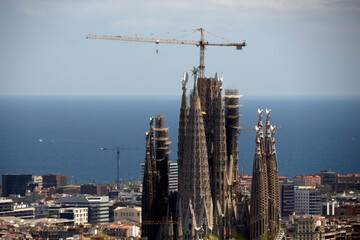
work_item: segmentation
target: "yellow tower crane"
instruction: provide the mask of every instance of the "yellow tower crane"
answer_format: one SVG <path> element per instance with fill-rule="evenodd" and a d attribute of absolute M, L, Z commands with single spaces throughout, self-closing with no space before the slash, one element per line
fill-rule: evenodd
<path fill-rule="evenodd" d="M 238 43 L 233 43 L 227 40 L 228 43 L 211 43 L 204 40 L 204 31 L 215 36 L 220 37 L 207 31 L 202 28 L 192 30 L 191 34 L 196 31 L 200 31 L 200 41 L 192 40 L 167 39 L 153 38 L 148 38 L 138 37 L 137 35 L 131 36 L 113 36 L 107 35 L 87 34 L 86 39 L 94 39 L 117 40 L 123 41 L 146 42 L 151 42 L 157 44 L 163 43 L 166 44 L 173 44 L 194 45 L 200 48 L 200 54 L 199 77 L 201 78 L 205 78 L 205 67 L 204 62 L 205 50 L 205 46 L 235 46 L 236 50 L 240 50 L 247 45 L 246 44 L 245 41 Z M 151 35 L 156 35 L 154 34 L 148 34 Z M 224 41 L 225 39 L 221 37 Z"/>

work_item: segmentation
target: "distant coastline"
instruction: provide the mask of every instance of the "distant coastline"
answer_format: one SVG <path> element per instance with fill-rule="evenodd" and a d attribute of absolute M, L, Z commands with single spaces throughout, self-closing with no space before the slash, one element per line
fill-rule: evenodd
<path fill-rule="evenodd" d="M 170 127 L 171 152 L 170 159 L 177 162 L 177 144 L 180 98 L 173 96 L 169 97 L 143 98 L 122 96 L 0 96 L 0 174 L 29 173 L 35 175 L 50 173 L 63 173 L 68 175 L 69 183 L 74 179 L 78 179 L 80 183 L 88 183 L 95 179 L 99 183 L 114 182 L 115 153 L 98 151 L 99 147 L 113 147 L 117 146 L 144 147 L 144 151 L 129 153 L 124 152 L 121 156 L 120 176 L 125 179 L 133 177 L 140 179 L 140 165 L 145 159 L 145 132 L 148 128 L 148 118 L 157 114 L 166 114 L 166 125 Z M 240 112 L 243 116 L 240 120 L 240 126 L 253 127 L 257 122 L 257 108 L 272 108 L 271 124 L 284 127 L 276 132 L 276 141 L 279 169 L 279 175 L 291 178 L 296 175 L 314 174 L 323 169 L 330 169 L 340 174 L 354 173 L 360 169 L 360 125 L 360 98 L 356 97 L 267 97 L 244 96 L 240 101 Z M 239 163 L 244 165 L 244 172 L 251 175 L 255 135 L 253 131 L 242 131 L 239 137 Z"/>
<path fill-rule="evenodd" d="M 42 99 L 40 98 L 57 99 L 97 99 L 99 100 L 104 99 L 108 100 L 115 99 L 137 99 L 141 100 L 154 99 L 152 100 L 161 99 L 176 99 L 180 101 L 181 94 L 177 95 L 0 95 L 0 99 L 13 98 L 13 99 L 20 98 L 18 99 L 25 98 L 35 98 Z M 326 96 L 328 95 L 320 96 L 322 95 L 317 96 L 313 95 L 307 96 L 276 96 L 268 95 L 270 96 L 256 95 L 245 95 L 244 93 L 243 98 L 251 100 L 282 99 L 311 100 L 354 100 L 360 100 L 360 96 Z"/>

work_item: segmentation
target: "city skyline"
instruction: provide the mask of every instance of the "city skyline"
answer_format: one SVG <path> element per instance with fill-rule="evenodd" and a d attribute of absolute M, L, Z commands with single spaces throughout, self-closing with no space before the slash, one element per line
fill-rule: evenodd
<path fill-rule="evenodd" d="M 2 35 L 0 39 L 1 52 L 0 95 L 32 95 L 99 96 L 108 95 L 123 96 L 140 95 L 165 96 L 179 96 L 178 81 L 183 72 L 199 65 L 199 48 L 192 46 L 168 45 L 114 41 L 92 40 L 85 39 L 87 33 L 117 35 L 128 35 L 187 30 L 201 27 L 234 42 L 246 41 L 247 45 L 242 51 L 236 51 L 231 47 L 208 47 L 205 53 L 206 76 L 213 76 L 215 72 L 224 73 L 224 88 L 237 88 L 242 94 L 253 96 L 360 96 L 360 48 L 358 44 L 360 40 L 360 3 L 356 1 L 326 1 L 322 0 L 289 2 L 284 0 L 274 1 L 235 1 L 227 0 L 220 3 L 210 0 L 203 2 L 186 0 L 179 2 L 151 1 L 126 2 L 108 1 L 8 1 L 0 1 Z M 212 42 L 224 41 L 207 34 L 205 39 Z M 167 38 L 180 37 L 182 33 L 173 35 L 158 35 L 157 37 Z M 181 38 L 199 40 L 199 33 Z"/>

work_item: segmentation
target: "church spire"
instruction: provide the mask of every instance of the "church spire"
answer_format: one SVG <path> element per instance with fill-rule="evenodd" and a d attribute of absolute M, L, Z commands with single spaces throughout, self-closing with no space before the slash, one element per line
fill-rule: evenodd
<path fill-rule="evenodd" d="M 181 175 L 181 190 L 179 187 L 179 194 L 182 200 L 182 216 L 184 216 L 189 206 L 189 202 L 191 201 L 195 213 L 199 213 L 200 211 L 202 199 L 205 199 L 206 210 L 210 208 L 211 197 L 210 188 L 208 158 L 206 144 L 206 139 L 203 118 L 200 103 L 200 99 L 197 93 L 196 76 L 194 73 L 194 87 L 191 99 L 186 125 L 186 131 L 184 145 L 183 159 L 182 160 L 180 169 Z M 198 223 L 198 214 L 195 214 L 196 220 Z"/>
<path fill-rule="evenodd" d="M 154 176 L 155 172 L 154 159 L 153 142 L 150 140 L 153 138 L 152 123 L 152 118 L 150 118 L 150 132 L 146 132 L 146 152 L 144 168 L 143 182 L 142 205 L 142 237 L 148 237 L 148 239 L 154 239 L 154 231 L 153 226 L 148 224 L 148 223 L 152 221 L 153 216 L 154 212 L 153 213 L 154 201 Z"/>
<path fill-rule="evenodd" d="M 266 117 L 265 138 L 263 134 L 261 118 L 262 119 L 263 110 L 258 110 L 259 116 L 258 126 L 254 128 L 257 130 L 256 143 L 256 147 L 254 159 L 253 174 L 251 196 L 250 239 L 260 239 L 263 237 L 273 237 L 279 229 L 280 203 L 277 161 L 276 157 L 274 133 L 276 128 L 270 125 L 270 118 L 271 110 L 265 109 Z"/>
<path fill-rule="evenodd" d="M 189 73 L 185 72 L 181 81 L 182 83 L 182 88 L 183 92 L 182 96 L 179 121 L 178 138 L 178 156 L 177 160 L 178 164 L 178 176 L 182 176 L 182 165 L 184 153 L 186 130 L 187 126 L 188 110 L 187 95 L 186 93 L 187 89 L 186 85 L 188 81 L 188 74 Z M 182 182 L 180 178 L 178 181 L 178 191 L 181 192 L 183 188 L 183 180 Z"/>
<path fill-rule="evenodd" d="M 270 114 L 271 110 L 266 110 L 267 117 L 266 126 L 266 158 L 268 181 L 269 203 L 269 212 L 268 210 L 269 215 L 268 219 L 269 219 L 269 235 L 275 235 L 279 227 L 280 209 L 280 200 L 279 191 L 278 174 L 277 161 L 275 147 L 275 140 L 274 136 L 275 132 L 275 127 L 270 126 Z"/>
<path fill-rule="evenodd" d="M 262 237 L 267 236 L 268 230 L 268 189 L 267 168 L 266 159 L 264 159 L 263 150 L 263 134 L 261 118 L 262 119 L 263 110 L 258 110 L 259 118 L 258 122 L 258 126 L 255 127 L 256 131 L 256 137 L 255 139 L 256 145 L 253 166 L 253 174 L 251 192 L 251 200 L 250 223 L 250 239 L 255 240 L 261 239 Z"/>
<path fill-rule="evenodd" d="M 215 77 L 217 92 L 213 101 L 212 116 L 212 126 L 213 126 L 211 130 L 212 134 L 212 162 L 211 166 L 212 172 L 212 187 L 213 203 L 216 204 L 218 200 L 221 207 L 222 213 L 224 213 L 225 207 L 225 202 L 229 195 L 228 188 L 229 188 L 227 179 L 229 175 L 228 170 L 228 164 L 226 144 L 226 137 L 225 118 L 224 111 L 223 100 L 221 92 L 222 88 L 222 81 L 218 78 L 216 73 Z"/>

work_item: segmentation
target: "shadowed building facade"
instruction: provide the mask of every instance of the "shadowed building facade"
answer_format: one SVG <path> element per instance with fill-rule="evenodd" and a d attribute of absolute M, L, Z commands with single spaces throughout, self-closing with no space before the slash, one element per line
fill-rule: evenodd
<path fill-rule="evenodd" d="M 7 197 L 12 194 L 18 194 L 22 196 L 24 196 L 28 187 L 32 180 L 32 175 L 28 174 L 5 174 L 3 175 L 2 176 L 2 195 L 3 197 Z"/>
<path fill-rule="evenodd" d="M 142 237 L 146 237 L 150 240 L 163 238 L 159 235 L 163 230 L 161 225 L 169 223 L 165 220 L 169 212 L 166 207 L 169 203 L 168 199 L 170 198 L 169 193 L 169 146 L 171 142 L 169 140 L 169 128 L 165 128 L 165 116 L 161 115 L 155 115 L 155 129 L 153 124 L 154 119 L 150 117 L 150 131 L 146 133 L 146 152 L 144 169 L 142 203 Z"/>

